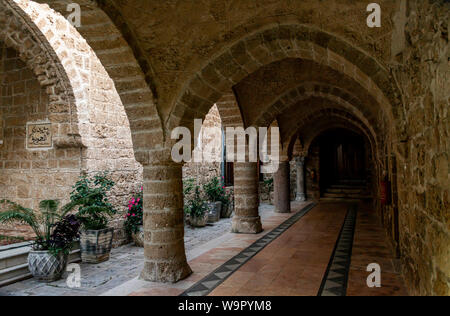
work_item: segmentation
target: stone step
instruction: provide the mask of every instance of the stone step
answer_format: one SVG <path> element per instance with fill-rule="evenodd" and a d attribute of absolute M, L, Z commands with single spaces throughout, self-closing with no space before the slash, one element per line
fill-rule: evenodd
<path fill-rule="evenodd" d="M 31 243 L 24 243 L 0 247 L 0 287 L 12 284 L 32 277 L 28 269 L 28 255 L 31 250 Z M 81 261 L 81 252 L 79 247 L 79 243 L 77 243 L 69 255 L 68 262 L 73 263 Z"/>
<path fill-rule="evenodd" d="M 330 198 L 322 197 L 321 199 L 320 197 L 320 202 L 350 202 L 352 203 L 361 201 L 363 199 L 357 198 L 359 199 L 349 198 Z"/>
<path fill-rule="evenodd" d="M 338 184 L 334 184 L 329 186 L 331 188 L 350 189 L 367 188 L 367 185 L 352 185 Z"/>
<path fill-rule="evenodd" d="M 329 188 L 325 191 L 328 193 L 347 194 L 363 194 L 367 192 L 367 189 L 365 188 L 355 188 L 349 189 L 333 188 Z"/>
<path fill-rule="evenodd" d="M 350 180 L 342 180 L 338 181 L 337 185 L 338 184 L 364 184 L 368 182 L 365 180 L 354 180 L 348 179 Z"/>
<path fill-rule="evenodd" d="M 8 247 L 2 248 L 2 251 L 0 253 L 0 271 L 6 269 L 27 263 L 28 254 L 31 249 L 30 243 L 16 248 Z"/>
<path fill-rule="evenodd" d="M 325 198 L 341 198 L 360 199 L 369 199 L 373 197 L 367 194 L 348 194 L 330 193 L 324 193 L 323 196 Z"/>
<path fill-rule="evenodd" d="M 32 277 L 28 269 L 28 264 L 26 263 L 22 264 L 11 267 L 6 269 L 0 270 L 0 287 L 4 286 L 20 281 L 27 279 Z"/>

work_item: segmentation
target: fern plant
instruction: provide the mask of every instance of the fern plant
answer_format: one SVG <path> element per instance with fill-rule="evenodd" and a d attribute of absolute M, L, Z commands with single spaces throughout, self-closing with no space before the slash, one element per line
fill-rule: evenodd
<path fill-rule="evenodd" d="M 78 237 L 78 231 L 80 224 L 78 220 L 72 215 L 68 215 L 74 208 L 82 203 L 82 201 L 74 201 L 64 206 L 60 207 L 60 202 L 56 200 L 45 200 L 40 202 L 39 207 L 39 211 L 24 207 L 14 202 L 7 200 L 1 200 L 0 203 L 2 206 L 6 206 L 6 210 L 0 213 L 0 223 L 19 223 L 27 225 L 31 227 L 36 236 L 35 242 L 32 249 L 39 251 L 49 251 L 56 256 L 61 252 L 68 253 L 73 245 L 73 243 Z"/>
<path fill-rule="evenodd" d="M 72 202 L 81 201 L 80 206 L 78 210 L 77 217 L 81 222 L 84 229 L 87 230 L 102 230 L 108 228 L 108 224 L 111 217 L 117 213 L 117 212 L 111 203 L 109 203 L 107 195 L 110 190 L 114 187 L 115 182 L 110 179 L 107 172 L 104 172 L 90 177 L 83 175 L 75 185 L 70 197 Z"/>

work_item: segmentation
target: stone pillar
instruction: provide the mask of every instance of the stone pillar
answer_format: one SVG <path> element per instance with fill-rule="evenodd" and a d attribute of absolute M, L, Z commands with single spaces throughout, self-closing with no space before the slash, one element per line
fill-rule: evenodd
<path fill-rule="evenodd" d="M 145 265 L 141 274 L 141 278 L 148 281 L 159 282 L 176 282 L 185 278 L 193 272 L 188 265 L 185 253 L 184 236 L 183 198 L 182 175 L 182 165 L 171 162 L 161 163 L 144 166 L 144 205 L 145 257 Z"/>
<path fill-rule="evenodd" d="M 297 184 L 296 197 L 296 201 L 306 201 L 305 180 L 305 172 L 304 174 L 305 168 L 305 157 L 300 157 L 300 156 L 295 158 L 297 171 L 296 175 L 297 179 L 296 184 Z"/>
<path fill-rule="evenodd" d="M 259 182 L 258 167 L 257 163 L 245 162 L 247 163 L 235 163 L 234 174 L 234 179 L 235 183 L 234 187 L 235 201 L 235 214 L 232 223 L 232 233 L 255 234 L 262 232 L 262 225 L 259 213 Z"/>
<path fill-rule="evenodd" d="M 291 213 L 290 192 L 290 163 L 284 161 L 279 163 L 278 171 L 274 175 L 274 192 L 275 212 L 280 213 Z"/>

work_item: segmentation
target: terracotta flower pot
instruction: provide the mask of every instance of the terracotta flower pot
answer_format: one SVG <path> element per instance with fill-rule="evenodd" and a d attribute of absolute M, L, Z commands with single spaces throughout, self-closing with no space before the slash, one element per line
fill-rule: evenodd
<path fill-rule="evenodd" d="M 30 251 L 28 258 L 28 267 L 30 272 L 37 280 L 48 283 L 59 280 L 62 276 L 66 269 L 68 256 L 61 253 L 57 256 L 52 255 L 49 251 Z"/>
<path fill-rule="evenodd" d="M 139 226 L 138 230 L 135 234 L 133 231 L 132 236 L 132 238 L 134 242 L 137 247 L 144 247 L 144 230 L 143 226 Z"/>
<path fill-rule="evenodd" d="M 114 228 L 109 228 L 102 230 L 90 230 L 82 231 L 80 235 L 80 243 L 82 262 L 87 263 L 91 263 L 95 264 L 103 262 L 109 260 L 111 251 L 114 231 Z"/>

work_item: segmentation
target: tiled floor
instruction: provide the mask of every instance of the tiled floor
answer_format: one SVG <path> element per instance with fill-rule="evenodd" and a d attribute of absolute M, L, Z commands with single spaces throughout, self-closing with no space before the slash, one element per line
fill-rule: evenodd
<path fill-rule="evenodd" d="M 321 203 L 280 237 L 257 255 L 212 292 L 211 296 L 313 296 L 317 295 L 346 215 L 349 204 Z M 386 246 L 383 229 L 378 224 L 376 216 L 367 208 L 361 205 L 358 213 L 352 259 L 350 270 L 347 295 L 406 295 L 401 277 L 395 270 L 392 261 L 392 255 Z M 382 267 L 382 287 L 377 289 L 369 289 L 365 283 L 370 273 L 366 272 L 366 267 L 372 263 L 379 263 Z"/>
<path fill-rule="evenodd" d="M 229 233 L 202 246 L 202 252 L 195 251 L 188 255 L 189 264 L 194 272 L 191 276 L 186 279 L 175 284 L 163 284 L 143 281 L 134 279 L 122 285 L 103 294 L 104 296 L 115 295 L 152 296 L 157 295 L 161 296 L 170 295 L 179 295 L 194 285 L 223 264 L 238 254 L 263 236 L 288 219 L 310 203 L 295 203 L 293 205 L 293 213 L 289 214 L 277 214 L 272 211 L 265 213 L 262 217 L 264 232 L 257 235 L 251 235 L 233 234 Z"/>
<path fill-rule="evenodd" d="M 260 296 L 264 295 L 271 296 L 286 296 L 299 295 L 312 296 L 317 294 L 344 219 L 347 211 L 347 205 L 320 204 L 294 225 L 280 237 L 263 250 L 215 290 L 210 295 L 215 296 Z"/>
<path fill-rule="evenodd" d="M 328 203 L 319 204 L 300 219 L 243 265 L 210 293 L 211 296 L 316 296 L 321 286 L 350 206 L 346 203 Z M 391 253 L 386 245 L 383 229 L 379 226 L 377 218 L 370 208 L 359 204 L 356 223 L 351 264 L 348 273 L 347 295 L 406 295 L 400 274 L 395 270 Z M 205 251 L 188 260 L 194 273 L 189 278 L 176 284 L 160 284 L 134 280 L 104 295 L 127 295 L 140 296 L 163 295 L 179 295 L 196 285 L 207 276 L 236 256 L 267 234 L 305 207 L 305 203 L 294 203 L 294 214 L 272 214 L 263 219 L 264 233 L 257 235 L 243 235 L 229 234 L 208 244 Z M 366 280 L 370 273 L 365 270 L 370 263 L 379 263 L 382 268 L 382 288 L 372 289 L 367 287 Z"/>
<path fill-rule="evenodd" d="M 358 216 L 353 248 L 352 263 L 350 271 L 347 295 L 352 296 L 402 296 L 407 295 L 400 273 L 395 267 L 392 253 L 388 247 L 383 228 L 379 224 L 377 216 L 365 205 L 360 205 Z M 366 271 L 367 266 L 372 263 L 376 263 L 380 265 L 381 269 L 381 288 L 369 288 L 366 283 L 367 278 L 370 273 Z"/>

